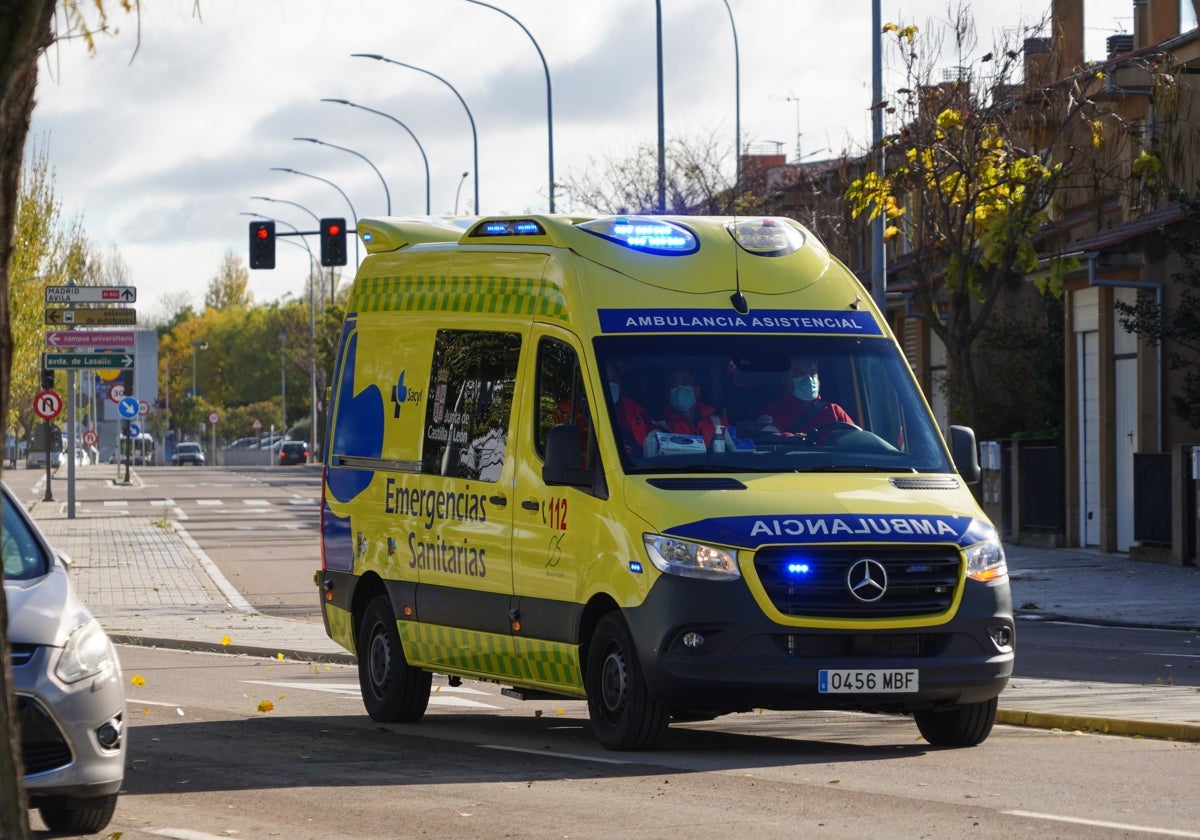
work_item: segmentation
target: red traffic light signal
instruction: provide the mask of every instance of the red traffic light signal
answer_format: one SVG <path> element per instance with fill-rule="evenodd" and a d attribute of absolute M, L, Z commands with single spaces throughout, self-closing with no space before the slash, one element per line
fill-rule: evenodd
<path fill-rule="evenodd" d="M 273 269 L 275 265 L 275 223 L 271 221 L 251 221 L 249 228 L 250 269 Z"/>
<path fill-rule="evenodd" d="M 320 222 L 320 238 L 321 266 L 340 266 L 347 264 L 346 231 L 345 218 L 322 218 Z"/>

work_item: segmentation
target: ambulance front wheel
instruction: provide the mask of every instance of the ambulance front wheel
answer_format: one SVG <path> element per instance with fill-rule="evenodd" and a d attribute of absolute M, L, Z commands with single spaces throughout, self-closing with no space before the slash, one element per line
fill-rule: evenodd
<path fill-rule="evenodd" d="M 632 635 L 620 614 L 613 612 L 603 617 L 598 623 L 590 643 L 585 678 L 589 715 L 596 738 L 606 749 L 631 751 L 651 749 L 665 730 L 669 721 L 669 708 L 650 696 L 638 661 Z"/>
<path fill-rule="evenodd" d="M 358 668 L 361 693 L 366 711 L 373 720 L 381 722 L 414 722 L 420 720 L 426 710 L 430 695 L 432 674 L 409 665 L 405 657 L 391 603 L 386 595 L 379 595 L 369 603 L 363 615 L 358 638 Z"/>
<path fill-rule="evenodd" d="M 922 736 L 933 746 L 946 747 L 964 747 L 975 746 L 983 742 L 991 732 L 998 708 L 998 697 L 987 701 L 964 705 L 948 711 L 928 710 L 914 712 L 914 719 Z"/>

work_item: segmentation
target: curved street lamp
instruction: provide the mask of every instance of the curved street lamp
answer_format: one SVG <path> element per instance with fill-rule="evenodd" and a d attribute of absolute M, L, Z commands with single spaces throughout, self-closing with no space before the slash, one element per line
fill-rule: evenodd
<path fill-rule="evenodd" d="M 742 165 L 740 119 L 741 112 L 740 97 L 740 63 L 737 30 L 732 10 L 728 0 L 722 0 L 726 8 L 732 30 L 735 67 L 735 144 L 734 148 L 735 156 L 735 199 L 741 187 L 741 177 Z"/>
<path fill-rule="evenodd" d="M 386 204 L 386 215 L 391 215 L 390 193 L 386 181 L 379 170 L 373 162 L 361 153 L 352 149 L 310 137 L 296 137 L 292 139 L 297 141 L 308 142 L 340 150 L 349 153 L 358 157 L 367 163 L 374 171 L 380 180 L 385 192 Z"/>
<path fill-rule="evenodd" d="M 454 215 L 458 216 L 459 198 L 462 185 L 465 181 L 469 174 L 470 173 L 464 171 L 456 189 L 454 207 Z"/>
<path fill-rule="evenodd" d="M 344 191 L 335 183 L 326 178 L 290 168 L 280 167 L 272 167 L 270 171 L 278 171 L 302 176 L 320 181 L 329 185 L 339 192 L 349 207 L 355 228 L 357 228 L 357 214 L 351 201 Z M 333 303 L 335 298 L 333 284 L 333 268 L 330 272 L 330 302 Z M 359 240 L 355 235 L 356 261 L 356 267 L 359 260 Z"/>
<path fill-rule="evenodd" d="M 547 115 L 548 145 L 548 189 L 549 211 L 552 215 L 555 211 L 555 190 L 552 100 L 551 80 L 547 62 L 539 44 L 524 24 L 514 16 L 503 9 L 481 0 L 465 0 L 477 5 L 489 8 L 502 14 L 517 24 L 528 37 L 536 50 L 543 67 L 546 85 Z"/>
<path fill-rule="evenodd" d="M 284 203 L 298 208 L 309 214 L 319 227 L 320 223 L 320 217 L 308 208 L 294 201 L 278 199 L 265 196 L 250 196 L 251 200 L 260 200 L 269 202 Z M 259 215 L 255 214 L 242 213 L 242 215 Z"/>
<path fill-rule="evenodd" d="M 394 122 L 406 131 L 415 143 L 423 159 L 426 183 L 425 198 L 425 214 L 430 216 L 430 168 L 425 151 L 420 142 L 408 126 L 395 117 L 384 112 L 343 99 L 324 98 L 320 101 L 342 104 L 382 116 Z"/>
<path fill-rule="evenodd" d="M 373 59 L 419 71 L 433 77 L 447 86 L 459 100 L 467 114 L 471 128 L 473 140 L 474 192 L 474 208 L 476 214 L 480 213 L 479 200 L 478 168 L 478 141 L 475 123 L 470 110 L 462 96 L 452 84 L 439 75 L 431 71 L 377 54 L 355 53 L 351 57 L 361 57 Z"/>

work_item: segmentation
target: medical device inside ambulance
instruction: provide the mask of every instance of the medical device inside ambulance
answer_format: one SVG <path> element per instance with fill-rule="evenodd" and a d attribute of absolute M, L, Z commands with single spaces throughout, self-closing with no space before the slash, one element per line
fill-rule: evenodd
<path fill-rule="evenodd" d="M 880 338 L 792 336 L 788 335 L 748 336 L 725 332 L 712 334 L 607 336 L 594 339 L 597 361 L 606 378 L 608 416 L 627 473 L 806 472 L 951 473 L 954 469 L 908 366 L 893 341 Z"/>

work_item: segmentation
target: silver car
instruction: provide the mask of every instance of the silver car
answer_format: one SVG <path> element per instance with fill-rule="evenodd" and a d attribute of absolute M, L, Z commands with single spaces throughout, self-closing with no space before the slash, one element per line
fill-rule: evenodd
<path fill-rule="evenodd" d="M 98 832 L 110 823 L 124 776 L 126 740 L 124 725 L 125 696 L 119 662 L 114 648 L 98 621 L 75 595 L 65 555 L 52 549 L 6 485 L 3 486 L 2 554 L 12 656 L 11 661 L 26 787 L 31 807 L 36 807 L 48 828 L 55 833 L 80 834 Z"/>

